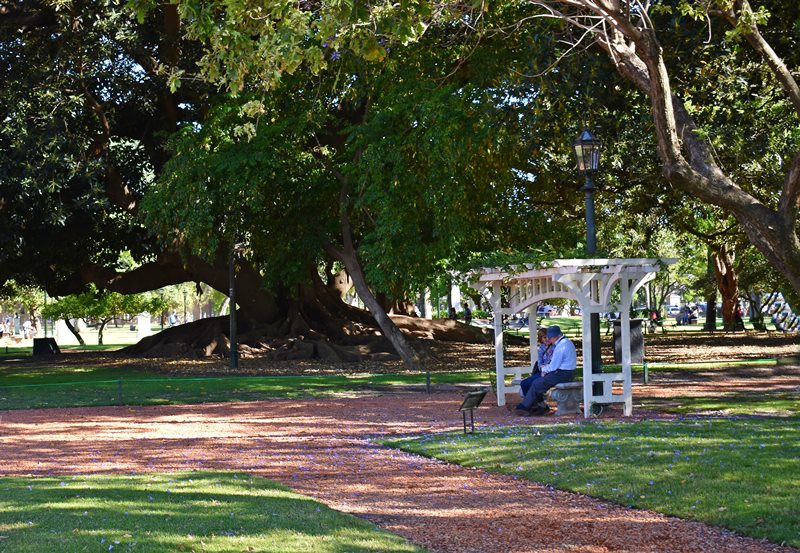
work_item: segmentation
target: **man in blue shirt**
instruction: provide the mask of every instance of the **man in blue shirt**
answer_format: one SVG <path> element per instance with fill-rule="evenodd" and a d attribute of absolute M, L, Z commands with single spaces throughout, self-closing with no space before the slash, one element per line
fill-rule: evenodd
<path fill-rule="evenodd" d="M 544 401 L 544 393 L 557 384 L 573 380 L 577 362 L 576 350 L 574 345 L 562 332 L 559 326 L 551 326 L 547 328 L 546 341 L 552 348 L 552 356 L 549 363 L 540 367 L 541 371 L 541 377 L 534 380 L 524 397 L 521 403 L 516 406 L 515 412 L 519 415 L 526 416 L 546 414 L 550 409 Z"/>

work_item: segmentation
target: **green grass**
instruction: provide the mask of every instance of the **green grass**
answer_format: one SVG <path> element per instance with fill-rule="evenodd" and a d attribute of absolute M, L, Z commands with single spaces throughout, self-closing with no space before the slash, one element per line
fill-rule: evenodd
<path fill-rule="evenodd" d="M 87 344 L 83 346 L 79 345 L 59 345 L 59 349 L 63 352 L 70 351 L 77 351 L 81 352 L 88 351 L 113 351 L 121 349 L 128 344 L 107 344 L 103 345 L 91 344 Z M 0 359 L 5 358 L 17 358 L 32 357 L 32 346 L 2 346 L 0 349 Z"/>
<path fill-rule="evenodd" d="M 287 399 L 309 397 L 328 397 L 367 390 L 406 386 L 425 386 L 425 374 L 280 376 L 269 377 L 167 378 L 156 373 L 101 367 L 71 367 L 33 366 L 0 369 L 0 410 L 7 409 L 115 405 L 120 404 L 139 405 L 188 404 L 210 402 L 252 401 L 276 398 Z M 489 375 L 485 372 L 465 372 L 461 373 L 434 373 L 430 375 L 432 385 L 461 384 L 488 385 Z"/>
<path fill-rule="evenodd" d="M 569 317 L 554 317 L 537 319 L 539 322 L 537 326 L 545 328 L 549 326 L 558 325 L 565 334 L 570 337 L 580 337 L 582 329 L 581 317 L 576 316 L 571 316 Z M 520 329 L 506 328 L 505 333 L 513 335 L 526 337 L 529 336 L 529 328 Z"/>
<path fill-rule="evenodd" d="M 268 480 L 242 473 L 191 473 L 31 478 L 0 478 L 0 551 L 19 553 L 98 551 L 126 551 L 149 552 L 181 551 L 230 552 L 255 551 L 269 553 L 306 551 L 323 552 L 425 552 L 401 538 L 380 530 L 364 520 L 335 511 L 320 503 Z"/>
<path fill-rule="evenodd" d="M 644 398 L 640 404 L 645 408 L 686 415 L 691 414 L 709 414 L 730 416 L 751 415 L 787 417 L 800 417 L 800 391 L 760 391 L 728 393 L 717 397 L 678 397 L 669 399 L 657 398 Z"/>
<path fill-rule="evenodd" d="M 454 433 L 397 439 L 383 442 L 394 447 L 468 466 L 506 474 L 610 500 L 622 504 L 722 526 L 756 538 L 800 547 L 800 418 L 750 418 L 746 419 L 708 419 L 627 423 L 594 423 L 480 429 L 473 435 Z"/>
<path fill-rule="evenodd" d="M 699 369 L 704 370 L 718 370 L 738 367 L 757 366 L 775 366 L 783 363 L 796 362 L 800 362 L 800 358 L 790 358 L 777 359 L 773 358 L 730 360 L 710 361 L 678 362 L 648 362 L 648 370 L 651 372 L 680 370 L 688 370 L 695 371 Z M 632 365 L 634 372 L 643 370 L 641 364 Z"/>

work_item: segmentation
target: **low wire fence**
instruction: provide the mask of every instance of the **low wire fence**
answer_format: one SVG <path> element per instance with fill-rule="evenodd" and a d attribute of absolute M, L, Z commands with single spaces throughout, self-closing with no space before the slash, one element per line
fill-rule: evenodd
<path fill-rule="evenodd" d="M 207 402 L 252 401 L 274 398 L 294 398 L 331 395 L 348 389 L 353 390 L 376 385 L 375 379 L 354 379 L 346 381 L 341 377 L 317 378 L 284 376 L 278 377 L 238 377 L 229 377 L 128 379 L 94 380 L 45 384 L 28 384 L 0 386 L 0 410 L 9 409 L 127 405 L 158 405 Z M 424 376 L 420 376 L 420 382 L 424 383 Z"/>
<path fill-rule="evenodd" d="M 209 402 L 251 401 L 271 399 L 295 399 L 307 397 L 329 397 L 342 394 L 370 391 L 381 392 L 390 387 L 405 391 L 430 391 L 430 385 L 473 385 L 488 382 L 487 372 L 379 374 L 350 376 L 338 375 L 257 376 L 207 377 L 124 378 L 50 383 L 0 385 L 0 410 L 41 408 L 102 406 L 187 404 Z"/>

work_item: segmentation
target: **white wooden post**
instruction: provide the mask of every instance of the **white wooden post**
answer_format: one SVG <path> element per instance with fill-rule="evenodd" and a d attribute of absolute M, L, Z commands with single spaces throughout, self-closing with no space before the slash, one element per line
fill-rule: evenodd
<path fill-rule="evenodd" d="M 621 295 L 621 348 L 623 383 L 623 393 L 624 405 L 623 412 L 624 416 L 630 416 L 632 413 L 632 385 L 631 362 L 630 318 L 630 311 L 632 300 L 631 279 L 623 275 L 619 282 Z"/>
<path fill-rule="evenodd" d="M 580 301 L 582 313 L 582 345 L 583 387 L 584 418 L 588 418 L 591 413 L 591 409 L 593 390 L 592 371 L 593 367 L 592 362 L 592 348 L 589 305 L 589 301 Z"/>
<path fill-rule="evenodd" d="M 504 365 L 503 342 L 502 312 L 501 303 L 501 287 L 499 282 L 496 281 L 492 283 L 492 296 L 491 300 L 494 318 L 495 346 L 496 368 L 496 390 L 498 406 L 505 406 L 505 376 Z"/>
<path fill-rule="evenodd" d="M 531 373 L 533 370 L 534 366 L 538 359 L 538 344 L 537 340 L 538 328 L 538 324 L 536 320 L 536 315 L 538 308 L 538 304 L 537 303 L 527 309 L 529 325 L 529 336 L 530 358 Z"/>

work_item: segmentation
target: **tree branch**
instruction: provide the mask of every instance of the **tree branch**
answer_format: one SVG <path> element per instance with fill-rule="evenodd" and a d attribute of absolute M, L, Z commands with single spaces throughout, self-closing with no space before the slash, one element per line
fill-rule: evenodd
<path fill-rule="evenodd" d="M 779 213 L 784 218 L 789 229 L 793 229 L 797 221 L 798 210 L 800 210 L 800 151 L 795 156 L 785 180 L 779 206 Z"/>
<path fill-rule="evenodd" d="M 111 160 L 110 145 L 111 136 L 110 123 L 107 118 L 103 107 L 86 85 L 82 75 L 78 79 L 80 86 L 88 105 L 95 114 L 100 124 L 102 131 L 101 135 L 95 140 L 91 148 L 92 155 L 96 157 L 105 157 L 106 167 L 106 191 L 111 202 L 115 205 L 130 212 L 135 212 L 137 207 L 137 199 L 128 186 L 124 184 L 122 177 Z M 80 68 L 82 74 L 82 64 Z"/>
<path fill-rule="evenodd" d="M 52 9 L 31 9 L 26 3 L 18 2 L 3 2 L 0 6 L 0 25 L 12 29 L 20 29 L 27 30 L 37 28 L 46 28 L 55 25 L 57 21 L 55 13 Z"/>
<path fill-rule="evenodd" d="M 770 68 L 792 103 L 799 117 L 800 115 L 800 87 L 791 72 L 782 60 L 762 36 L 756 24 L 753 12 L 748 0 L 736 0 L 739 7 L 739 15 L 732 11 L 724 12 L 732 26 L 746 29 L 744 36 L 753 48 L 762 58 Z"/>

